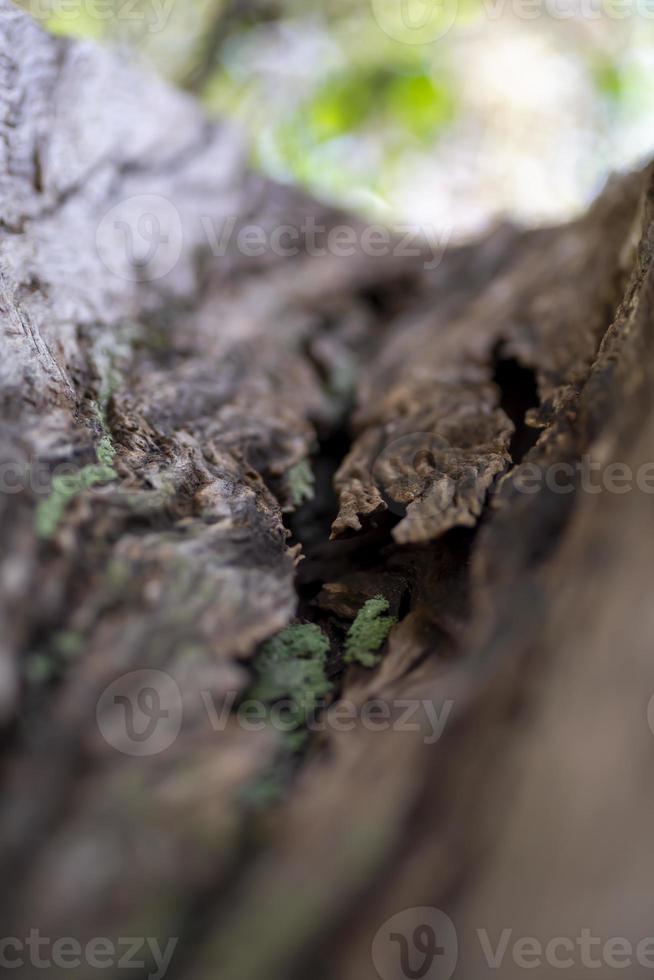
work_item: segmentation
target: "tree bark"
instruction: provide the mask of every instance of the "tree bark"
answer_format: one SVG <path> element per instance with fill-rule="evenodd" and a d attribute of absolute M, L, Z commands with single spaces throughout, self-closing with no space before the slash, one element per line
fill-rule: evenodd
<path fill-rule="evenodd" d="M 478 931 L 495 947 L 504 928 L 523 938 L 623 937 L 635 946 L 651 934 L 653 738 L 647 706 L 654 692 L 652 499 L 645 474 L 654 443 L 652 329 L 654 229 L 650 170 L 614 178 L 585 217 L 564 227 L 529 232 L 503 225 L 474 245 L 449 248 L 435 272 L 394 244 L 385 257 L 329 254 L 327 232 L 347 224 L 361 243 L 362 222 L 249 172 L 238 136 L 228 125 L 208 123 L 194 103 L 115 54 L 48 36 L 4 0 L 0 0 L 0 276 L 2 415 L 0 706 L 3 729 L 0 859 L 5 885 L 2 935 L 93 938 L 178 940 L 167 976 L 175 978 L 401 980 L 398 946 L 384 937 L 384 922 L 403 910 L 431 906 L 449 915 L 458 936 L 458 976 L 492 975 Z M 330 698 L 300 751 L 271 726 L 244 724 L 238 700 L 248 696 L 264 644 L 292 622 L 319 625 L 327 639 Z M 365 602 L 381 594 L 397 621 L 375 669 L 345 663 L 346 633 Z M 159 731 L 153 752 L 115 728 L 112 694 L 149 712 L 172 690 L 183 710 Z M 255 224 L 267 240 L 283 226 L 297 232 L 297 254 L 247 257 L 237 232 Z M 152 964 L 99 971 L 87 958 L 77 967 L 50 965 L 52 976 L 148 976 Z M 340 704 L 360 712 L 347 728 L 334 720 Z M 366 706 L 382 703 L 387 723 L 366 721 Z M 501 976 L 523 973 L 509 946 Z M 592 975 L 613 975 L 606 954 Z M 561 972 L 544 958 L 538 977 Z M 444 961 L 426 976 L 450 977 Z M 634 955 L 629 976 L 647 972 Z M 575 977 L 592 968 L 576 957 Z M 28 961 L 14 975 L 34 976 Z"/>

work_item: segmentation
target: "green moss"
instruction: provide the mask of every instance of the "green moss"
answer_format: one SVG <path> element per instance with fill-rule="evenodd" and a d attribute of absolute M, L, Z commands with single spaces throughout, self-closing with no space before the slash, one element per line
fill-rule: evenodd
<path fill-rule="evenodd" d="M 66 664 L 76 658 L 83 651 L 84 637 L 81 633 L 71 630 L 63 630 L 54 633 L 48 643 L 42 649 L 32 652 L 26 659 L 24 665 L 24 674 L 28 683 L 35 686 L 45 685 L 60 678 L 66 670 Z"/>
<path fill-rule="evenodd" d="M 106 413 L 110 399 L 119 390 L 122 380 L 123 369 L 127 367 L 131 361 L 134 343 L 139 339 L 142 331 L 140 324 L 126 320 L 120 322 L 108 333 L 102 333 L 97 339 L 93 347 L 92 356 L 99 382 L 98 389 L 98 403 L 94 407 L 106 432 Z"/>
<path fill-rule="evenodd" d="M 290 703 L 288 716 L 299 727 L 304 724 L 321 699 L 328 695 L 332 687 L 325 673 L 329 641 L 316 624 L 302 624 L 288 627 L 267 643 L 255 663 L 258 678 L 249 693 L 250 698 L 272 704 L 286 698 Z"/>
<path fill-rule="evenodd" d="M 84 642 L 84 636 L 79 632 L 72 630 L 65 630 L 57 633 L 53 636 L 52 645 L 55 654 L 65 660 L 71 660 L 78 656 L 82 649 Z"/>
<path fill-rule="evenodd" d="M 264 809 L 277 803 L 283 796 L 286 785 L 286 773 L 272 768 L 254 780 L 243 789 L 239 796 L 240 802 L 250 808 L 257 809 Z"/>
<path fill-rule="evenodd" d="M 382 595 L 367 601 L 359 612 L 347 635 L 345 646 L 345 663 L 351 663 L 356 662 L 367 668 L 372 668 L 376 666 L 380 659 L 378 652 L 386 641 L 391 630 L 398 620 L 394 617 L 384 615 L 389 610 L 389 603 Z"/>
<path fill-rule="evenodd" d="M 97 485 L 109 482 L 117 478 L 117 473 L 111 466 L 99 460 L 98 464 L 89 465 L 81 469 L 78 473 L 65 476 L 55 477 L 52 482 L 51 492 L 47 499 L 39 503 L 36 511 L 35 526 L 37 535 L 44 540 L 52 537 L 60 523 L 69 504 L 74 498 L 86 490 Z"/>
<path fill-rule="evenodd" d="M 111 558 L 107 566 L 105 579 L 107 590 L 109 595 L 120 596 L 131 581 L 133 572 L 132 567 L 128 561 L 115 557 Z"/>
<path fill-rule="evenodd" d="M 57 666 L 54 659 L 44 654 L 35 654 L 26 661 L 25 668 L 25 675 L 28 683 L 36 686 L 46 684 L 54 678 L 57 674 Z"/>
<path fill-rule="evenodd" d="M 73 474 L 53 478 L 51 492 L 47 499 L 39 503 L 36 511 L 35 526 L 37 536 L 43 539 L 50 539 L 55 533 L 70 502 L 78 495 L 94 486 L 110 482 L 119 476 L 113 467 L 116 452 L 107 423 L 104 406 L 94 403 L 93 407 L 104 433 L 96 449 L 97 464 L 89 464 Z"/>
<path fill-rule="evenodd" d="M 113 445 L 111 437 L 109 435 L 105 435 L 101 440 L 98 446 L 96 453 L 99 462 L 102 466 L 111 467 L 116 455 L 116 451 Z"/>
<path fill-rule="evenodd" d="M 288 627 L 266 643 L 254 664 L 257 676 L 245 699 L 263 702 L 271 708 L 274 704 L 284 701 L 284 727 L 279 748 L 270 768 L 255 778 L 243 791 L 240 799 L 248 808 L 259 809 L 273 805 L 282 797 L 293 773 L 296 757 L 305 747 L 309 734 L 305 726 L 324 698 L 331 692 L 333 686 L 326 676 L 326 664 L 330 645 L 327 636 L 314 624 L 299 624 Z"/>
<path fill-rule="evenodd" d="M 264 657 L 275 660 L 309 659 L 317 661 L 324 661 L 329 650 L 329 640 L 318 626 L 314 624 L 300 624 L 289 626 L 266 643 L 264 649 Z"/>
<path fill-rule="evenodd" d="M 314 495 L 314 477 L 309 460 L 302 460 L 289 470 L 287 476 L 287 481 L 292 502 L 295 507 L 299 506 L 303 503 L 312 499 Z"/>

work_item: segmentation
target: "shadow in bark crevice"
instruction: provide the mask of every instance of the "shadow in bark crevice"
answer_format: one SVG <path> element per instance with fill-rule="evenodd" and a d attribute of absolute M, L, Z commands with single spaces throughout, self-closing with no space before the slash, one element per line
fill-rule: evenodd
<path fill-rule="evenodd" d="M 493 381 L 499 387 L 501 394 L 500 406 L 516 427 L 510 443 L 509 449 L 514 465 L 520 463 L 526 454 L 535 444 L 540 434 L 540 429 L 529 426 L 525 420 L 530 409 L 538 408 L 540 403 L 535 372 L 530 368 L 524 366 L 515 359 L 502 356 L 501 349 L 495 352 Z"/>

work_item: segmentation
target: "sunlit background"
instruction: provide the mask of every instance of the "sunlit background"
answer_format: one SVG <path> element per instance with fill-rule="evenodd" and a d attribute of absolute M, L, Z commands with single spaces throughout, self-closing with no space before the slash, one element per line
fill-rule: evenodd
<path fill-rule="evenodd" d="M 278 179 L 302 184 L 322 197 L 342 203 L 372 217 L 450 230 L 464 238 L 503 215 L 531 223 L 556 221 L 581 211 L 598 191 L 610 171 L 634 165 L 654 150 L 654 0 L 323 0 L 137 0 L 25 0 L 21 5 L 55 31 L 129 44 L 174 82 L 198 93 L 211 113 L 236 117 L 250 136 L 253 164 Z"/>

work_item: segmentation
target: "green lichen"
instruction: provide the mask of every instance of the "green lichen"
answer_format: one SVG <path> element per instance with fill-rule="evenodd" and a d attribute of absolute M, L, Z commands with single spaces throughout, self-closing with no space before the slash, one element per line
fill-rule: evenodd
<path fill-rule="evenodd" d="M 267 642 L 254 663 L 257 677 L 247 694 L 247 699 L 264 702 L 272 710 L 273 705 L 284 702 L 284 730 L 276 756 L 270 767 L 245 787 L 240 801 L 249 808 L 257 810 L 273 805 L 281 798 L 292 777 L 295 759 L 305 746 L 308 739 L 307 723 L 322 701 L 331 691 L 333 686 L 325 674 L 330 642 L 317 625 L 311 624 L 299 624 L 287 628 Z"/>
<path fill-rule="evenodd" d="M 329 648 L 329 641 L 316 624 L 302 624 L 288 627 L 267 643 L 255 663 L 257 679 L 249 693 L 250 698 L 272 704 L 286 699 L 289 703 L 288 720 L 298 728 L 302 726 L 324 697 L 330 693 L 332 686 L 326 675 L 326 665 Z"/>
<path fill-rule="evenodd" d="M 367 668 L 373 668 L 379 663 L 380 657 L 378 652 L 386 641 L 391 630 L 398 620 L 394 617 L 383 615 L 389 611 L 389 602 L 381 595 L 367 601 L 359 612 L 346 637 L 344 659 L 346 663 L 357 663 Z"/>
<path fill-rule="evenodd" d="M 265 772 L 244 787 L 239 796 L 239 801 L 250 809 L 264 809 L 273 805 L 282 798 L 287 785 L 288 773 L 281 769 L 271 769 Z"/>
<path fill-rule="evenodd" d="M 101 440 L 96 451 L 97 458 L 100 465 L 110 468 L 112 467 L 116 454 L 111 437 L 109 435 L 105 435 Z"/>
<path fill-rule="evenodd" d="M 314 477 L 311 466 L 308 460 L 302 460 L 290 469 L 287 474 L 287 482 L 291 499 L 294 506 L 297 507 L 303 503 L 312 499 L 314 495 Z"/>
<path fill-rule="evenodd" d="M 36 654 L 28 658 L 25 664 L 25 675 L 29 684 L 36 686 L 47 684 L 57 676 L 57 665 L 54 658 L 50 657 L 45 654 Z"/>
<path fill-rule="evenodd" d="M 324 662 L 329 650 L 329 640 L 318 626 L 314 624 L 300 624 L 287 627 L 265 644 L 263 652 L 258 661 L 259 665 L 263 659 L 275 661 L 285 661 L 301 659 Z"/>
<path fill-rule="evenodd" d="M 65 672 L 67 664 L 78 656 L 83 649 L 84 637 L 81 633 L 71 630 L 63 630 L 54 633 L 44 647 L 29 654 L 26 658 L 24 664 L 24 674 L 28 683 L 36 687 L 43 686 L 59 679 Z"/>
<path fill-rule="evenodd" d="M 105 583 L 108 596 L 117 598 L 121 596 L 131 581 L 132 577 L 132 568 L 129 562 L 124 559 L 113 557 L 108 563 L 105 575 Z"/>
<path fill-rule="evenodd" d="M 36 511 L 35 526 L 37 536 L 46 540 L 53 537 L 61 521 L 70 502 L 79 495 L 92 487 L 110 482 L 119 476 L 113 468 L 116 452 L 106 418 L 106 411 L 103 404 L 93 403 L 93 408 L 104 433 L 96 449 L 97 464 L 90 464 L 82 468 L 77 473 L 53 477 L 51 491 L 47 499 L 39 503 Z"/>
<path fill-rule="evenodd" d="M 112 466 L 99 460 L 98 464 L 92 464 L 82 468 L 77 473 L 64 476 L 55 477 L 52 482 L 51 492 L 47 499 L 39 503 L 36 512 L 35 524 L 38 537 L 48 539 L 54 535 L 70 502 L 80 494 L 94 486 L 106 483 L 116 479 L 118 475 Z"/>
<path fill-rule="evenodd" d="M 55 634 L 52 639 L 52 647 L 55 654 L 59 657 L 66 661 L 75 659 L 80 653 L 83 647 L 84 641 L 84 636 L 80 632 L 72 630 L 63 630 Z"/>
<path fill-rule="evenodd" d="M 126 320 L 115 325 L 111 331 L 100 335 L 93 346 L 92 357 L 99 381 L 98 390 L 98 408 L 104 418 L 111 397 L 117 392 L 121 385 L 123 370 L 130 362 L 132 355 L 134 343 L 139 339 L 142 333 L 141 324 Z"/>

